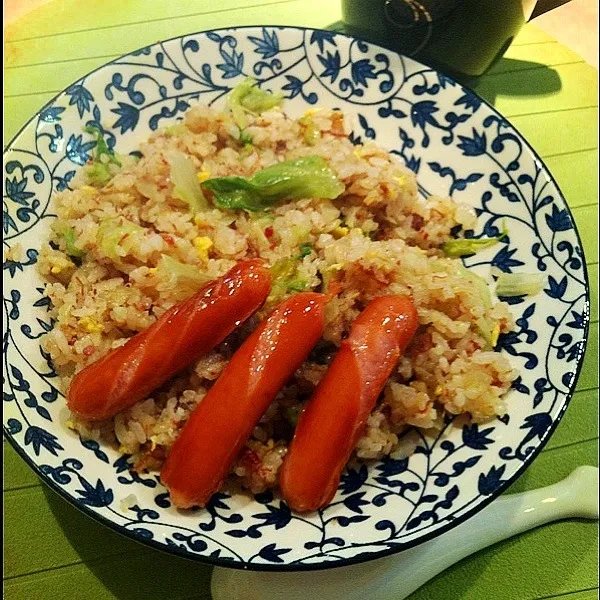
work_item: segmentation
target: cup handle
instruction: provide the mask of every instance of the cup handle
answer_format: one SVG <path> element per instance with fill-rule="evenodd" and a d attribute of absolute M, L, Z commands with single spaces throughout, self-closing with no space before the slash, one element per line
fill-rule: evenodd
<path fill-rule="evenodd" d="M 395 555 L 352 566 L 306 573 L 284 573 L 234 570 L 218 567 L 213 570 L 211 589 L 213 600 L 323 600 L 331 598 L 343 598 L 347 600 L 382 600 L 392 598 L 402 600 L 430 579 L 461 559 L 483 548 L 533 528 L 555 520 L 573 517 L 598 519 L 598 500 L 595 492 L 598 485 L 598 468 L 591 466 L 577 467 L 566 479 L 548 487 L 500 497 L 479 513 L 441 536 Z"/>

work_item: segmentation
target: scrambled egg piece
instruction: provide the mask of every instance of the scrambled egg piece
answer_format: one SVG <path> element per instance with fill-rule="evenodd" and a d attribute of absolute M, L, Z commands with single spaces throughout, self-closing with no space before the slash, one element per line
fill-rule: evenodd
<path fill-rule="evenodd" d="M 203 183 L 210 178 L 211 175 L 210 171 L 199 171 L 197 174 L 197 179 L 199 183 Z"/>
<path fill-rule="evenodd" d="M 491 334 L 491 344 L 492 348 L 495 347 L 498 341 L 499 336 L 500 332 L 500 324 L 496 323 Z"/>
<path fill-rule="evenodd" d="M 79 320 L 79 324 L 86 332 L 91 333 L 99 333 L 104 331 L 104 326 L 100 323 L 99 323 L 94 319 L 90 317 L 84 317 Z"/>
<path fill-rule="evenodd" d="M 193 243 L 196 249 L 202 260 L 208 260 L 208 250 L 213 246 L 213 242 L 209 237 L 203 236 L 194 238 Z"/>
<path fill-rule="evenodd" d="M 314 109 L 310 109 L 306 110 L 303 116 L 305 117 L 309 117 L 315 114 L 321 110 L 320 108 L 312 108 Z"/>
<path fill-rule="evenodd" d="M 344 226 L 339 226 L 332 230 L 332 235 L 337 239 L 339 239 L 345 236 L 349 233 L 349 228 Z"/>
<path fill-rule="evenodd" d="M 343 269 L 343 265 L 340 263 L 335 263 L 328 266 L 324 269 L 325 272 L 329 272 L 338 271 Z"/>
<path fill-rule="evenodd" d="M 52 255 L 49 260 L 51 265 L 50 270 L 50 274 L 57 275 L 66 269 L 73 268 L 74 264 L 67 258 L 57 255 Z"/>

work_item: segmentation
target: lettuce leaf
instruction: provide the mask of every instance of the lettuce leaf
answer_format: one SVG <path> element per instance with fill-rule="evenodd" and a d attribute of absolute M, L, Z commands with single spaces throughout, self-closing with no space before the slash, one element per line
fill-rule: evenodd
<path fill-rule="evenodd" d="M 253 141 L 253 139 L 251 135 L 245 131 L 241 130 L 240 132 L 240 136 L 239 140 L 244 146 L 248 146 L 252 145 Z"/>
<path fill-rule="evenodd" d="M 186 127 L 185 123 L 181 121 L 167 127 L 163 131 L 165 136 L 170 137 L 176 137 L 187 132 L 188 128 Z"/>
<path fill-rule="evenodd" d="M 122 166 L 120 158 L 108 145 L 104 139 L 102 131 L 98 128 L 94 126 L 86 126 L 84 131 L 93 135 L 96 137 L 96 144 L 92 160 L 84 168 L 87 182 L 95 187 L 102 187 L 108 183 L 114 176 L 115 172 L 110 167 L 110 165 Z"/>
<path fill-rule="evenodd" d="M 537 273 L 503 273 L 498 276 L 496 287 L 496 296 L 509 297 L 527 295 L 536 295 L 542 290 L 545 279 L 544 275 Z"/>
<path fill-rule="evenodd" d="M 446 256 L 454 258 L 466 256 L 474 254 L 479 251 L 493 246 L 508 236 L 508 231 L 504 225 L 501 236 L 490 238 L 468 239 L 465 238 L 461 239 L 450 240 L 442 244 L 441 247 Z"/>
<path fill-rule="evenodd" d="M 318 141 L 321 137 L 321 132 L 317 126 L 314 123 L 313 119 L 310 116 L 306 115 L 298 119 L 298 123 L 303 126 L 303 138 L 307 145 L 314 146 Z"/>
<path fill-rule="evenodd" d="M 227 97 L 227 106 L 231 110 L 233 118 L 236 124 L 242 131 L 248 124 L 246 114 L 249 113 L 257 115 L 265 111 L 280 105 L 283 101 L 283 94 L 273 94 L 257 87 L 255 79 L 247 78 L 231 90 Z"/>
<path fill-rule="evenodd" d="M 114 177 L 114 173 L 110 170 L 109 164 L 99 163 L 93 163 L 85 165 L 84 169 L 87 183 L 97 188 L 102 188 Z"/>
<path fill-rule="evenodd" d="M 200 186 L 194 166 L 191 160 L 182 152 L 175 151 L 168 154 L 167 158 L 170 168 L 170 175 L 174 188 L 174 195 L 188 205 L 191 211 L 195 213 L 208 208 L 208 204 Z"/>
<path fill-rule="evenodd" d="M 313 247 L 311 243 L 304 243 L 299 246 L 299 255 L 296 257 L 300 260 L 301 260 L 305 257 L 311 254 Z"/>
<path fill-rule="evenodd" d="M 200 266 L 183 263 L 167 255 L 163 254 L 157 265 L 157 269 L 160 279 L 171 282 L 173 291 L 173 296 L 178 300 L 184 299 L 192 295 L 211 280 L 211 276 L 204 272 Z"/>
<path fill-rule="evenodd" d="M 266 210 L 281 199 L 320 198 L 335 199 L 345 190 L 343 183 L 339 180 L 323 158 L 318 156 L 308 156 L 275 164 L 264 169 L 247 178 L 235 176 L 209 179 L 201 185 L 212 191 L 214 203 L 219 207 L 235 210 L 258 211 Z"/>
<path fill-rule="evenodd" d="M 469 280 L 473 288 L 479 295 L 485 310 L 488 311 L 493 307 L 490 288 L 486 280 L 472 271 L 466 268 L 461 263 L 459 270 L 463 276 Z M 495 323 L 489 318 L 482 316 L 477 319 L 476 324 L 478 329 L 490 348 L 494 347 L 494 335 Z"/>
<path fill-rule="evenodd" d="M 70 227 L 66 227 L 62 232 L 62 237 L 64 241 L 65 245 L 66 252 L 70 257 L 80 258 L 84 256 L 85 252 L 81 249 L 75 246 L 76 237 L 74 228 Z"/>
<path fill-rule="evenodd" d="M 308 281 L 297 273 L 298 264 L 298 259 L 288 258 L 283 258 L 274 263 L 270 270 L 272 283 L 271 291 L 268 298 L 269 302 L 278 302 L 290 292 L 300 292 L 306 290 L 308 286 Z"/>
<path fill-rule="evenodd" d="M 144 234 L 144 229 L 123 217 L 106 218 L 101 221 L 97 231 L 96 238 L 97 243 L 103 254 L 116 263 L 120 263 L 122 256 L 126 255 L 135 243 L 137 237 Z M 122 249 L 122 254 L 118 251 Z"/>

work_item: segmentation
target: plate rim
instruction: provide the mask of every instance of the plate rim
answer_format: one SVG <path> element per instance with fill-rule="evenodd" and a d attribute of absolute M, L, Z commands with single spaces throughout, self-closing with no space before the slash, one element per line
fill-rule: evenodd
<path fill-rule="evenodd" d="M 250 563 L 206 556 L 146 538 L 121 526 L 85 505 L 79 503 L 64 489 L 43 472 L 3 424 L 3 434 L 12 447 L 43 483 L 74 507 L 95 521 L 124 537 L 158 551 L 215 567 L 220 567 L 241 570 L 271 572 L 295 572 L 329 570 L 364 563 L 396 554 L 430 541 L 462 524 L 485 508 L 518 480 L 540 454 L 562 420 L 576 389 L 588 347 L 590 323 L 590 286 L 585 251 L 572 211 L 560 187 L 551 172 L 523 134 L 490 103 L 471 88 L 445 73 L 418 60 L 381 45 L 350 34 L 333 30 L 295 25 L 253 24 L 199 30 L 159 40 L 132 50 L 102 64 L 74 80 L 63 88 L 33 114 L 19 129 L 3 149 L 3 157 L 12 150 L 12 146 L 39 114 L 49 107 L 70 87 L 85 77 L 91 76 L 102 69 L 140 50 L 189 36 L 196 36 L 213 32 L 225 32 L 268 27 L 304 31 L 326 31 L 354 40 L 363 41 L 372 46 L 408 59 L 444 76 L 476 96 L 491 112 L 509 123 L 510 127 L 517 133 L 536 164 L 542 168 L 551 183 L 556 189 L 573 225 L 573 232 L 581 250 L 585 300 L 584 325 L 582 336 L 583 347 L 573 376 L 561 407 L 544 436 L 511 477 L 504 481 L 488 496 L 444 525 L 411 541 L 399 543 L 394 547 L 374 552 L 363 553 L 359 556 L 317 563 L 301 564 L 284 564 Z"/>

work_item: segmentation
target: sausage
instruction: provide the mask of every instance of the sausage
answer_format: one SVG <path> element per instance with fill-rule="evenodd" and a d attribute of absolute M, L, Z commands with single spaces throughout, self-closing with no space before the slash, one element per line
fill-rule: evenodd
<path fill-rule="evenodd" d="M 336 493 L 342 471 L 363 432 L 368 417 L 394 367 L 415 333 L 418 323 L 418 318 L 412 300 L 402 296 L 390 296 L 374 299 L 353 323 L 348 338 L 342 341 L 338 352 L 300 417 L 289 449 L 283 463 L 280 481 L 282 495 L 291 508 L 299 512 L 315 510 L 328 504 Z"/>
<path fill-rule="evenodd" d="M 277 307 L 246 340 L 233 356 L 217 381 L 193 412 L 171 449 L 161 473 L 161 480 L 169 490 L 172 503 L 179 508 L 204 506 L 226 477 L 234 461 L 250 436 L 256 424 L 281 388 L 305 359 L 322 334 L 324 323 L 324 306 L 327 299 L 325 295 L 307 292 L 295 295 Z"/>
<path fill-rule="evenodd" d="M 84 419 L 93 420 L 104 420 L 129 407 L 149 394 L 181 370 L 212 349 L 260 307 L 270 291 L 270 272 L 259 260 L 241 261 L 222 277 L 206 285 L 187 300 L 172 307 L 148 328 L 129 339 L 123 346 L 110 351 L 107 355 L 80 371 L 74 378 L 67 392 L 67 404 L 72 411 Z"/>

